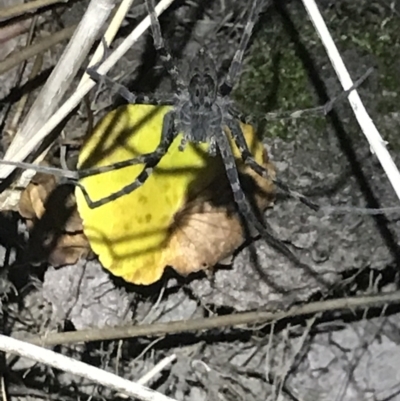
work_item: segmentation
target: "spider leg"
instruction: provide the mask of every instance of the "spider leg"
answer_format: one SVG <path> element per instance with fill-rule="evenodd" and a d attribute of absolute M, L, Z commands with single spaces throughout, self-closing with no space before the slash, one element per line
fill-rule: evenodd
<path fill-rule="evenodd" d="M 220 153 L 224 163 L 227 175 L 233 194 L 234 199 L 237 205 L 238 209 L 244 220 L 250 223 L 260 234 L 266 241 L 270 245 L 289 259 L 290 261 L 299 266 L 304 266 L 293 253 L 287 248 L 285 244 L 280 241 L 271 234 L 257 218 L 250 203 L 246 197 L 241 187 L 239 176 L 236 166 L 235 160 L 228 140 L 224 132 L 219 135 L 216 135 L 216 139 Z"/>
<path fill-rule="evenodd" d="M 255 24 L 257 19 L 258 13 L 258 9 L 263 1 L 259 0 L 253 0 L 253 2 L 249 13 L 248 20 L 246 25 L 240 42 L 239 47 L 235 54 L 231 64 L 229 70 L 228 74 L 224 82 L 221 86 L 220 91 L 223 96 L 228 96 L 232 90 L 236 80 L 241 71 L 242 64 L 245 51 L 247 47 Z"/>
<path fill-rule="evenodd" d="M 132 165 L 143 164 L 155 165 L 164 156 L 173 140 L 175 136 L 174 128 L 173 126 L 174 116 L 173 112 L 169 112 L 164 116 L 163 123 L 163 129 L 160 143 L 155 151 L 138 156 L 134 158 L 115 163 L 109 166 L 103 166 L 85 169 L 76 171 L 47 166 L 43 166 L 24 162 L 17 162 L 5 160 L 0 160 L 0 164 L 14 166 L 23 169 L 30 169 L 38 172 L 68 179 L 73 181 L 81 179 L 86 177 L 104 173 L 124 168 Z"/>
<path fill-rule="evenodd" d="M 87 203 L 90 208 L 93 209 L 115 200 L 132 192 L 144 184 L 162 158 L 168 150 L 176 134 L 174 123 L 175 116 L 173 110 L 164 116 L 162 132 L 162 138 L 156 150 L 153 152 L 143 155 L 141 159 L 145 165 L 143 169 L 133 182 L 127 185 L 121 189 L 105 197 L 95 201 L 92 200 L 83 185 L 79 182 L 74 182 L 74 184 L 80 188 Z M 100 174 L 100 173 L 113 170 L 115 165 L 110 166 L 103 166 L 107 169 L 101 171 L 102 167 L 80 171 L 84 173 L 81 177 L 86 177 L 90 175 Z M 136 160 L 139 158 L 135 158 L 119 163 L 116 169 L 132 165 L 137 164 Z M 120 165 L 124 163 L 122 167 Z"/>
<path fill-rule="evenodd" d="M 164 67 L 171 76 L 173 81 L 176 85 L 176 87 L 178 94 L 185 88 L 185 84 L 182 80 L 178 70 L 174 63 L 171 55 L 165 44 L 161 33 L 161 29 L 157 15 L 155 11 L 155 7 L 154 0 L 146 0 L 146 5 L 151 22 L 151 27 L 153 35 L 154 45 L 156 50 L 159 54 Z"/>
<path fill-rule="evenodd" d="M 118 94 L 130 103 L 133 104 L 139 104 L 162 105 L 174 105 L 174 96 L 169 94 L 142 94 L 140 93 L 136 94 L 131 92 L 124 86 L 110 78 L 106 75 L 103 75 L 98 72 L 96 67 L 91 67 L 86 70 L 91 79 L 100 84 L 104 83 L 111 88 L 115 88 Z"/>
<path fill-rule="evenodd" d="M 146 153 L 136 157 L 112 164 L 108 166 L 102 166 L 79 170 L 77 173 L 79 179 L 112 171 L 121 169 L 130 166 L 140 164 L 147 164 L 152 165 L 157 162 L 164 156 L 175 137 L 174 124 L 173 126 L 174 118 L 174 113 L 171 111 L 164 116 L 163 123 L 163 128 L 160 142 L 156 149 L 152 152 Z"/>
<path fill-rule="evenodd" d="M 266 179 L 272 180 L 274 183 L 276 185 L 286 193 L 292 197 L 297 199 L 315 211 L 319 210 L 319 205 L 313 202 L 304 195 L 296 191 L 291 190 L 286 184 L 275 178 L 271 177 L 266 169 L 256 162 L 249 149 L 245 139 L 238 121 L 233 119 L 229 119 L 227 123 L 229 129 L 230 129 L 233 138 L 242 156 L 244 163 L 248 165 L 258 174 Z"/>
<path fill-rule="evenodd" d="M 230 114 L 236 119 L 240 121 L 245 124 L 252 124 L 253 120 L 252 120 L 251 116 L 241 113 L 239 110 L 232 105 L 230 105 L 229 108 L 229 114 Z"/>

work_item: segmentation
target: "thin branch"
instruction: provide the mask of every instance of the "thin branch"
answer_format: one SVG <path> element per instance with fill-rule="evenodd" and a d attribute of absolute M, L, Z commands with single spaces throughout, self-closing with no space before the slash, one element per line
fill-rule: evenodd
<path fill-rule="evenodd" d="M 149 371 L 138 380 L 137 383 L 144 385 L 154 378 L 155 376 L 163 370 L 169 365 L 176 360 L 176 354 L 173 354 L 163 359 L 158 363 Z"/>
<path fill-rule="evenodd" d="M 151 380 L 159 373 L 163 370 L 169 365 L 177 359 L 175 354 L 173 354 L 163 359 L 158 363 L 149 371 L 139 379 L 137 381 L 138 384 L 145 385 Z M 124 399 L 129 398 L 127 395 L 118 392 L 117 396 Z"/>
<path fill-rule="evenodd" d="M 0 350 L 4 352 L 18 355 L 47 365 L 59 370 L 73 374 L 87 379 L 91 381 L 139 399 L 145 401 L 177 401 L 173 399 L 146 387 L 140 384 L 129 381 L 112 373 L 103 370 L 47 349 L 12 338 L 4 335 L 0 335 Z"/>
<path fill-rule="evenodd" d="M 9 19 L 28 13 L 34 12 L 40 8 L 47 7 L 54 4 L 61 3 L 66 3 L 70 0 L 35 0 L 30 2 L 2 8 L 0 10 L 0 21 L 2 22 Z"/>
<path fill-rule="evenodd" d="M 18 65 L 23 62 L 40 53 L 42 53 L 49 49 L 55 45 L 65 40 L 70 38 L 76 29 L 76 25 L 74 25 L 69 27 L 43 38 L 36 43 L 25 48 L 18 52 L 14 53 L 2 61 L 0 63 L 0 74 L 2 74 Z"/>
<path fill-rule="evenodd" d="M 376 155 L 389 179 L 399 199 L 400 199 L 400 173 L 389 153 L 386 147 L 386 143 L 381 136 L 365 108 L 357 91 L 353 90 L 348 97 L 351 106 L 358 122 L 371 147 L 372 152 Z M 342 86 L 345 91 L 352 87 L 353 83 L 349 73 L 337 48 L 318 8 L 314 0 L 302 0 L 305 8 L 327 52 L 329 58 Z"/>
<path fill-rule="evenodd" d="M 104 35 L 105 44 L 106 43 L 108 47 L 113 40 L 126 16 L 129 11 L 134 0 L 123 0 L 119 6 L 110 23 Z M 90 61 L 88 67 L 90 67 L 100 62 L 104 54 L 103 42 L 100 43 Z M 85 72 L 82 77 L 80 82 L 78 88 L 83 85 L 86 81 L 90 79 L 89 75 Z"/>
<path fill-rule="evenodd" d="M 95 86 L 95 82 L 90 80 L 77 89 L 75 93 L 59 108 L 57 112 L 52 115 L 40 128 L 26 139 L 15 151 L 13 155 L 8 155 L 7 158 L 16 161 L 23 161 L 52 131 L 79 103 L 86 94 Z M 103 62 L 97 71 L 101 74 L 106 74 L 131 47 L 150 26 L 150 17 L 148 15 L 131 33 L 111 55 L 107 59 L 104 63 Z M 156 12 L 158 16 L 171 5 L 174 0 L 161 0 L 156 7 Z M 0 179 L 8 177 L 16 168 L 12 166 L 0 166 Z M 25 182 L 18 183 L 22 186 Z"/>
<path fill-rule="evenodd" d="M 73 332 L 59 333 L 50 333 L 43 336 L 26 338 L 25 340 L 33 344 L 48 345 L 54 345 L 93 341 L 115 340 L 125 338 L 131 338 L 145 336 L 156 336 L 186 332 L 205 330 L 209 330 L 217 328 L 272 322 L 297 316 L 310 315 L 317 313 L 330 311 L 376 307 L 392 303 L 400 303 L 400 291 L 396 292 L 366 296 L 336 299 L 321 301 L 293 307 L 285 311 L 272 312 L 264 311 L 245 312 L 235 314 L 188 320 L 179 320 L 166 323 L 148 324 L 144 325 L 116 327 L 104 329 L 91 329 Z"/>
<path fill-rule="evenodd" d="M 72 82 L 85 60 L 94 42 L 103 28 L 104 24 L 114 7 L 115 0 L 91 0 L 87 9 L 72 37 L 41 91 L 23 122 L 13 141 L 7 150 L 5 155 L 5 159 L 13 159 L 20 149 L 33 138 L 37 130 L 41 128 L 43 125 L 57 108 L 66 91 L 70 89 Z M 0 176 L 4 178 L 8 175 L 5 170 L 10 169 L 10 167 L 0 168 Z"/>

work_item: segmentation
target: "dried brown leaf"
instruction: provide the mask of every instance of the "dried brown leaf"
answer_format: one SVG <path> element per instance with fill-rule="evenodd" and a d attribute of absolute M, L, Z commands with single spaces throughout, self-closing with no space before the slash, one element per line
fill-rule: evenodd
<path fill-rule="evenodd" d="M 76 263 L 80 258 L 85 258 L 91 255 L 90 246 L 83 232 L 82 221 L 77 211 L 73 188 L 65 185 L 58 185 L 57 179 L 53 176 L 41 173 L 37 173 L 21 195 L 19 206 L 20 213 L 27 221 L 31 234 L 28 246 L 28 254 L 34 261 L 45 258 L 54 266 Z"/>
<path fill-rule="evenodd" d="M 232 197 L 231 189 L 227 177 L 223 175 L 216 177 L 205 193 L 193 199 L 180 211 L 176 215 L 169 246 L 167 264 L 173 267 L 178 272 L 183 275 L 210 268 L 230 257 L 245 240 L 242 223 L 236 211 L 236 207 Z M 256 210 L 261 214 L 268 206 L 272 206 L 275 196 L 275 190 L 272 181 L 264 179 L 247 166 L 241 166 L 242 180 L 243 189 L 252 203 L 256 205 Z M 263 165 L 273 178 L 275 175 L 275 168 L 268 158 L 266 149 L 263 155 Z"/>

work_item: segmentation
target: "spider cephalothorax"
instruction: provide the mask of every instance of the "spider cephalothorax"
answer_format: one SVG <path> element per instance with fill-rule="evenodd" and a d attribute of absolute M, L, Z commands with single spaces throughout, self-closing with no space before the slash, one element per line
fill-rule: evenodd
<path fill-rule="evenodd" d="M 217 152 L 217 146 L 215 138 L 215 132 L 219 132 L 223 127 L 223 115 L 226 103 L 218 93 L 218 84 L 215 63 L 203 47 L 199 51 L 191 62 L 193 68 L 190 72 L 187 87 L 180 91 L 176 96 L 177 100 L 176 108 L 177 112 L 177 125 L 178 131 L 183 133 L 183 139 L 180 147 L 182 150 L 186 142 L 199 143 L 209 143 L 209 153 L 215 156 Z"/>
<path fill-rule="evenodd" d="M 188 78 L 184 81 L 164 43 L 159 22 L 155 10 L 154 0 L 145 0 L 151 22 L 154 45 L 159 54 L 165 68 L 171 76 L 174 86 L 174 92 L 170 94 L 153 94 L 147 95 L 131 93 L 127 88 L 98 73 L 96 68 L 89 68 L 87 72 L 96 82 L 103 82 L 117 89 L 118 93 L 130 103 L 135 104 L 172 105 L 172 109 L 164 115 L 160 144 L 154 151 L 135 158 L 119 162 L 109 166 L 97 167 L 63 175 L 74 180 L 81 189 L 89 208 L 96 208 L 130 193 L 145 183 L 178 134 L 183 133 L 180 149 L 182 150 L 187 142 L 209 144 L 209 153 L 215 157 L 218 153 L 225 167 L 226 173 L 238 211 L 244 222 L 257 230 L 263 238 L 298 265 L 298 260 L 285 245 L 275 238 L 258 218 L 242 189 L 230 141 L 226 134 L 229 132 L 239 151 L 244 162 L 259 175 L 272 181 L 287 193 L 296 197 L 312 208 L 317 209 L 316 205 L 300 194 L 294 192 L 274 177 L 270 177 L 267 171 L 255 161 L 248 147 L 238 120 L 239 116 L 229 96 L 237 79 L 240 75 L 244 54 L 251 36 L 262 0 L 253 0 L 240 43 L 231 63 L 227 76 L 220 86 L 217 77 L 217 71 L 213 60 L 206 49 L 200 49 L 189 67 Z M 132 182 L 119 190 L 101 199 L 93 201 L 79 180 L 85 177 L 127 167 L 136 164 L 144 164 L 142 171 Z M 48 169 L 48 172 L 60 175 L 57 169 Z"/>

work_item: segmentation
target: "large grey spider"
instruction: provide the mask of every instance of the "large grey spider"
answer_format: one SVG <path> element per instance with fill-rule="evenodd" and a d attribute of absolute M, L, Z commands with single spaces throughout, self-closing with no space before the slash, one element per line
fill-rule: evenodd
<path fill-rule="evenodd" d="M 229 96 L 240 74 L 244 55 L 256 21 L 261 0 L 253 1 L 240 43 L 229 69 L 228 75 L 220 87 L 218 86 L 217 71 L 213 60 L 204 48 L 200 49 L 192 61 L 189 78 L 184 83 L 171 55 L 164 43 L 159 22 L 155 10 L 154 0 L 146 0 L 147 9 L 150 16 L 154 45 L 159 54 L 165 68 L 173 79 L 175 93 L 163 97 L 138 95 L 133 94 L 125 87 L 98 73 L 94 67 L 87 70 L 88 74 L 97 82 L 105 82 L 109 85 L 116 87 L 119 94 L 132 104 L 173 105 L 173 109 L 164 116 L 161 140 L 155 151 L 144 155 L 109 166 L 95 168 L 80 172 L 80 178 L 140 163 L 145 164 L 143 170 L 135 180 L 120 190 L 94 202 L 79 183 L 89 207 L 96 208 L 133 191 L 145 182 L 155 167 L 168 150 L 178 133 L 183 133 L 180 149 L 184 149 L 186 143 L 209 143 L 209 152 L 211 156 L 221 155 L 236 204 L 243 220 L 249 222 L 269 243 L 292 259 L 296 259 L 292 253 L 280 242 L 272 236 L 256 216 L 242 189 L 233 153 L 224 129 L 228 127 L 245 163 L 261 176 L 271 179 L 267 171 L 255 161 L 247 145 L 238 121 L 239 115 L 235 110 L 233 103 Z M 315 205 L 302 195 L 294 192 L 275 178 L 274 183 L 288 193 L 296 197 L 309 206 L 316 209 Z"/>
<path fill-rule="evenodd" d="M 104 82 L 108 85 L 116 88 L 118 93 L 130 103 L 135 104 L 172 105 L 173 109 L 164 116 L 161 140 L 155 151 L 108 166 L 97 167 L 63 175 L 74 180 L 74 184 L 80 187 L 87 203 L 90 208 L 96 208 L 130 193 L 144 184 L 161 159 L 166 153 L 178 133 L 184 133 L 179 149 L 183 150 L 186 143 L 209 143 L 209 152 L 212 157 L 219 153 L 223 161 L 235 202 L 243 221 L 256 229 L 265 240 L 295 263 L 300 263 L 289 249 L 272 235 L 258 218 L 242 189 L 233 153 L 224 128 L 228 127 L 245 163 L 257 173 L 265 178 L 270 179 L 285 192 L 296 198 L 315 210 L 319 208 L 302 195 L 292 191 L 283 183 L 269 176 L 268 172 L 255 161 L 248 147 L 239 123 L 240 116 L 229 96 L 237 79 L 240 75 L 244 54 L 257 19 L 262 0 L 253 1 L 240 43 L 231 63 L 227 76 L 222 85 L 218 84 L 215 62 L 203 47 L 192 60 L 189 77 L 185 83 L 164 43 L 159 22 L 155 10 L 154 0 L 145 0 L 150 19 L 155 48 L 158 52 L 164 67 L 171 76 L 175 87 L 174 93 L 167 96 L 152 95 L 148 96 L 133 94 L 125 87 L 98 73 L 94 67 L 87 70 L 91 78 L 97 82 Z M 130 166 L 135 164 L 144 164 L 143 170 L 134 181 L 123 188 L 101 199 L 93 201 L 79 180 L 86 177 Z M 36 168 L 36 170 L 60 175 L 59 169 L 50 168 L 42 169 Z M 25 163 L 14 163 L 21 167 L 30 167 Z"/>

